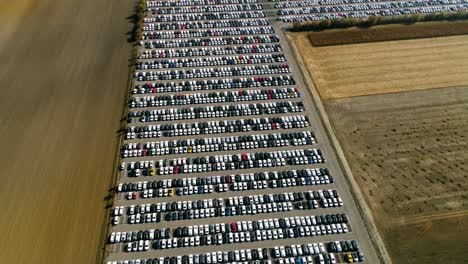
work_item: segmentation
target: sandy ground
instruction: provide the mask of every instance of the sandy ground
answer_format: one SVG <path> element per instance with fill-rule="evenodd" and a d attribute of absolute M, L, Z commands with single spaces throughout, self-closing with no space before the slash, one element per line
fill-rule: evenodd
<path fill-rule="evenodd" d="M 112 170 L 116 137 L 126 85 L 130 50 L 126 34 L 132 27 L 126 18 L 131 14 L 133 1 L 122 0 L 106 1 L 101 0 L 85 1 L 74 1 L 68 0 L 8 1 L 0 0 L 0 21 L 2 25 L 0 34 L 0 79 L 2 96 L 0 96 L 0 164 L 1 170 L 0 199 L 4 202 L 0 216 L 0 257 L 2 263 L 95 263 L 105 208 L 105 198 Z"/>
<path fill-rule="evenodd" d="M 322 47 L 312 47 L 306 33 L 297 33 L 292 34 L 298 47 L 302 54 L 319 92 L 322 98 L 326 99 L 404 91 L 464 85 L 468 85 L 468 36 L 460 36 L 425 39 L 409 40 Z"/>
<path fill-rule="evenodd" d="M 394 263 L 467 263 L 468 254 L 464 245 L 468 245 L 468 153 L 466 149 L 468 142 L 468 87 L 437 89 L 327 100 L 325 102 L 327 110 L 355 177 L 365 194 Z"/>

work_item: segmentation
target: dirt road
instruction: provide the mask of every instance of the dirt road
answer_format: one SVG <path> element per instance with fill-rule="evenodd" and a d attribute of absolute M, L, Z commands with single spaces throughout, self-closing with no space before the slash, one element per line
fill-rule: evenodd
<path fill-rule="evenodd" d="M 92 1 L 50 0 L 8 2 L 1 0 L 2 12 L 0 20 L 3 26 L 0 37 L 0 84 L 1 89 L 0 104 L 0 168 L 0 199 L 4 202 L 0 216 L 0 257 L 3 263 L 95 263 L 105 206 L 105 198 L 111 174 L 116 137 L 126 84 L 130 51 L 126 33 L 132 28 L 127 18 L 132 12 L 133 1 L 118 0 L 112 1 L 96 0 Z"/>

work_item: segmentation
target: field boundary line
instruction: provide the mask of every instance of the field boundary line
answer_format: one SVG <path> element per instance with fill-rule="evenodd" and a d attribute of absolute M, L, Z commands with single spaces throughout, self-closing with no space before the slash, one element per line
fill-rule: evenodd
<path fill-rule="evenodd" d="M 457 191 L 459 192 L 441 194 L 439 195 L 435 195 L 432 197 L 428 196 L 420 197 L 407 201 L 404 201 L 399 204 L 403 205 L 410 204 L 416 202 L 421 202 L 429 200 L 441 199 L 448 198 L 465 195 L 468 194 L 468 191 Z"/>
<path fill-rule="evenodd" d="M 127 103 L 129 99 L 130 92 L 133 86 L 132 78 L 132 74 L 134 71 L 134 64 L 132 63 L 129 67 L 127 86 L 123 103 L 123 108 L 120 120 L 119 121 L 119 128 L 115 145 L 115 152 L 112 171 L 112 175 L 109 184 L 108 189 L 112 198 L 112 202 L 108 203 L 105 214 L 104 222 L 102 226 L 100 243 L 98 249 L 98 254 L 96 260 L 96 264 L 102 264 L 104 260 L 109 253 L 107 249 L 107 238 L 110 233 L 112 225 L 109 220 L 110 218 L 110 208 L 107 208 L 108 206 L 113 207 L 115 204 L 117 196 L 114 189 L 118 182 L 120 174 L 119 173 L 118 167 L 121 160 L 120 151 L 119 151 L 124 143 L 123 128 L 125 128 L 125 121 L 124 117 L 127 115 L 128 111 Z"/>
<path fill-rule="evenodd" d="M 128 65 L 128 74 L 127 85 L 124 96 L 117 134 L 117 139 L 115 145 L 112 173 L 108 188 L 111 200 L 107 205 L 105 209 L 104 221 L 101 230 L 100 239 L 96 260 L 96 264 L 102 264 L 109 254 L 107 242 L 107 238 L 111 231 L 112 225 L 110 222 L 110 209 L 115 205 L 117 197 L 115 190 L 120 177 L 119 170 L 117 169 L 121 160 L 120 150 L 124 142 L 124 130 L 126 126 L 126 118 L 129 111 L 128 103 L 133 86 L 133 74 L 135 71 L 135 64 L 138 52 L 138 43 L 137 40 L 131 43 L 129 64 Z M 135 6 L 132 14 L 137 15 L 136 11 L 139 3 L 145 0 L 135 0 Z M 135 28 L 138 24 L 138 21 L 135 21 Z"/>
<path fill-rule="evenodd" d="M 401 225 L 413 224 L 422 223 L 427 221 L 431 221 L 436 220 L 449 218 L 460 217 L 467 215 L 468 215 L 468 210 L 462 210 L 464 211 L 446 212 L 435 214 L 422 214 L 414 216 L 406 217 L 401 217 L 394 221 L 394 224 Z"/>
<path fill-rule="evenodd" d="M 382 263 L 387 264 L 393 264 L 384 244 L 373 219 L 372 213 L 366 202 L 363 194 L 353 175 L 350 167 L 347 161 L 343 151 L 335 134 L 327 113 L 313 81 L 310 77 L 303 60 L 294 42 L 289 34 L 285 34 L 287 41 L 291 48 L 300 69 L 300 73 L 303 77 L 305 82 L 308 87 L 307 91 L 309 91 L 317 109 L 318 114 L 324 126 L 324 129 L 330 140 L 331 145 L 338 157 L 338 161 L 345 175 L 347 182 L 350 187 L 351 192 L 361 216 L 368 231 L 370 238 L 373 243 L 376 250 L 377 250 L 378 256 Z"/>

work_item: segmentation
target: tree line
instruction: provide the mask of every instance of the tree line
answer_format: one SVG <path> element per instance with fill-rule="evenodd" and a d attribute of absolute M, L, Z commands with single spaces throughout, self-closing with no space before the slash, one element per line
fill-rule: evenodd
<path fill-rule="evenodd" d="M 363 19 L 349 18 L 304 22 L 294 22 L 290 30 L 294 32 L 309 31 L 319 31 L 327 29 L 331 29 L 355 27 L 369 28 L 376 25 L 397 24 L 413 24 L 417 22 L 442 21 L 464 20 L 468 19 L 468 12 L 464 11 L 458 11 L 460 12 L 448 13 L 417 14 L 394 16 L 370 16 Z"/>

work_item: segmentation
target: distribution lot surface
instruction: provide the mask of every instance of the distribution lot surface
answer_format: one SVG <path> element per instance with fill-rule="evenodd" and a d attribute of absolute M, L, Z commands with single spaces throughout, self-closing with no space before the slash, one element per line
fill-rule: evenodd
<path fill-rule="evenodd" d="M 453 87 L 455 88 L 436 89 L 337 99 L 325 101 L 328 112 L 354 174 L 366 196 L 381 230 L 394 263 L 466 263 L 468 255 L 461 245 L 467 245 L 468 191 L 468 154 L 466 147 L 468 140 L 468 87 Z"/>
<path fill-rule="evenodd" d="M 292 263 L 321 263 L 317 259 L 335 255 L 340 264 L 351 248 L 335 249 L 331 247 L 298 253 L 287 247 L 294 244 L 325 243 L 346 240 L 356 240 L 365 258 L 364 263 L 379 263 L 380 259 L 374 248 L 318 115 L 284 35 L 283 26 L 261 2 L 246 0 L 212 1 L 173 1 L 149 1 L 138 51 L 138 56 L 125 133 L 125 141 L 121 150 L 120 178 L 109 223 L 110 229 L 107 239 L 107 263 L 189 263 L 188 258 L 203 264 L 205 253 L 220 252 L 215 263 Z M 282 220 L 293 216 L 310 217 L 337 213 L 348 215 L 349 223 L 340 231 L 334 227 L 338 220 L 299 223 L 291 226 L 284 224 L 245 227 L 237 221 Z M 321 168 L 318 177 L 330 173 L 332 181 L 315 181 L 315 175 L 300 172 Z M 268 249 L 262 260 L 253 251 L 251 256 L 243 250 L 258 248 Z M 337 202 L 330 207 L 320 193 L 327 195 L 331 192 Z M 304 132 L 313 135 L 314 141 L 296 141 Z M 283 255 L 274 256 L 272 248 L 283 246 Z M 194 226 L 182 232 L 178 227 Z M 199 225 L 206 225 L 206 231 L 199 231 Z M 315 199 L 306 193 L 315 191 Z M 268 135 L 260 139 L 251 136 Z M 315 233 L 316 228 L 326 230 Z"/>
<path fill-rule="evenodd" d="M 409 25 L 400 24 L 394 25 L 375 26 L 370 28 L 356 28 L 328 30 L 319 32 L 313 32 L 309 33 L 309 37 L 314 47 L 324 46 L 348 44 L 354 44 L 385 41 L 398 40 L 413 39 L 462 35 L 468 34 L 468 21 L 445 21 L 443 22 L 426 22 Z"/>
<path fill-rule="evenodd" d="M 322 47 L 312 47 L 306 33 L 290 34 L 295 40 L 298 49 L 302 51 L 303 57 L 314 80 L 317 89 L 323 99 L 338 98 L 412 90 L 416 90 L 464 85 L 468 83 L 468 36 L 459 36 L 424 39 L 358 44 Z"/>
<path fill-rule="evenodd" d="M 0 101 L 0 142 L 2 149 L 0 156 L 1 176 L 0 199 L 5 201 L 0 218 L 0 246 L 2 263 L 95 263 L 104 213 L 105 201 L 112 169 L 116 137 L 127 78 L 130 49 L 125 40 L 131 27 L 126 19 L 132 12 L 133 2 L 125 0 L 109 1 L 96 0 L 92 1 L 2 1 L 0 5 L 1 36 L 0 41 L 0 58 L 2 62 L 0 73 L 1 92 Z"/>

